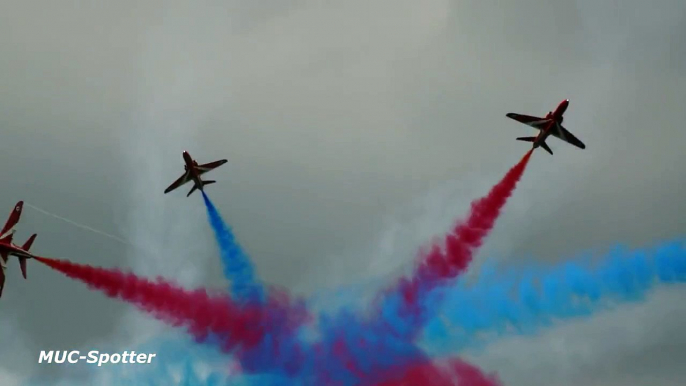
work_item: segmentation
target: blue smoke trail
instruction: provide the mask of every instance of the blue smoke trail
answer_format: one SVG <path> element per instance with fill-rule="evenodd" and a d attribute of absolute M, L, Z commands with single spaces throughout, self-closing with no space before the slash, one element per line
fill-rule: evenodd
<path fill-rule="evenodd" d="M 254 268 L 248 257 L 239 246 L 231 230 L 223 220 L 218 211 L 204 191 L 201 191 L 204 202 L 206 206 L 208 218 L 214 232 L 219 248 L 225 276 L 231 283 L 230 291 L 236 299 L 240 299 L 248 301 L 264 301 L 264 290 L 257 280 Z"/>
<path fill-rule="evenodd" d="M 617 247 L 595 265 L 584 259 L 569 261 L 554 267 L 531 266 L 525 269 L 483 275 L 475 284 L 469 285 L 463 281 L 452 287 L 446 286 L 434 293 L 438 297 L 427 300 L 427 307 L 438 311 L 424 329 L 424 341 L 434 354 L 452 352 L 506 334 L 532 334 L 553 323 L 555 319 L 565 319 L 587 316 L 619 303 L 642 301 L 649 290 L 660 284 L 684 283 L 686 279 L 686 247 L 683 242 L 666 242 L 653 248 L 633 250 Z"/>
<path fill-rule="evenodd" d="M 258 302 L 265 304 L 271 300 L 267 298 L 267 289 L 258 282 L 251 261 L 236 242 L 233 234 L 208 196 L 202 191 L 203 200 L 206 206 L 208 218 L 214 232 L 220 251 L 225 277 L 231 281 L 230 291 L 235 299 L 239 299 L 248 302 Z M 273 315 L 265 328 L 267 332 L 261 343 L 240 356 L 241 365 L 256 373 L 266 373 L 279 377 L 293 373 L 293 362 L 298 359 L 294 356 L 298 348 L 297 335 L 287 321 L 289 310 L 272 307 Z M 277 299 L 276 303 L 297 307 L 293 302 L 281 302 Z M 207 344 L 217 343 L 215 337 L 209 337 Z M 270 295 L 278 296 L 277 291 L 269 291 Z"/>

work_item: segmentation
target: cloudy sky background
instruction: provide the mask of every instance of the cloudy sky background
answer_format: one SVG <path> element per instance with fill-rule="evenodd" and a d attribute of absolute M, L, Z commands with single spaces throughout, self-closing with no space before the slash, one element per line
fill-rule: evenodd
<path fill-rule="evenodd" d="M 686 3 L 677 0 L 606 2 L 579 0 L 575 2 L 412 1 L 392 0 L 316 2 L 292 1 L 275 6 L 246 1 L 210 2 L 74 2 L 69 5 L 13 0 L 0 3 L 0 75 L 1 179 L 0 204 L 9 211 L 18 199 L 131 241 L 127 246 L 26 208 L 15 240 L 39 233 L 33 249 L 38 254 L 105 266 L 132 267 L 138 274 L 171 276 L 187 285 L 223 285 L 216 251 L 199 197 L 184 198 L 189 187 L 165 196 L 161 192 L 182 173 L 181 151 L 186 149 L 202 163 L 225 157 L 230 163 L 211 173 L 220 182 L 207 189 L 266 280 L 306 295 L 326 286 L 349 284 L 407 269 L 417 247 L 444 231 L 526 151 L 526 145 L 513 139 L 535 132 L 503 116 L 509 111 L 542 116 L 564 98 L 571 99 L 564 125 L 588 146 L 582 151 L 553 138 L 549 142 L 556 156 L 536 152 L 523 180 L 479 258 L 528 256 L 545 261 L 558 261 L 584 250 L 602 250 L 617 242 L 636 246 L 683 235 L 686 171 L 682 166 L 686 91 Z M 510 338 L 468 356 L 485 368 L 499 372 L 506 384 L 671 385 L 686 381 L 686 372 L 677 359 L 686 355 L 686 336 L 679 327 L 686 319 L 682 288 L 656 292 L 647 303 L 606 313 L 590 320 L 564 324 L 535 338 Z M 0 308 L 0 379 L 3 385 L 19 384 L 26 376 L 63 377 L 65 367 L 36 365 L 40 349 L 130 347 L 159 332 L 159 324 L 121 304 L 33 263 L 29 266 L 29 280 L 23 281 L 13 259 Z"/>

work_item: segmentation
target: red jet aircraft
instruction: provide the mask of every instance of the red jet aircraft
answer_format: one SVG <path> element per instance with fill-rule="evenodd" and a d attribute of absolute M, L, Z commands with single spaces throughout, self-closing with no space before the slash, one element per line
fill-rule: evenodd
<path fill-rule="evenodd" d="M 543 118 L 513 113 L 506 114 L 506 116 L 519 122 L 532 127 L 540 131 L 536 137 L 518 137 L 517 140 L 531 142 L 533 142 L 534 149 L 540 146 L 552 155 L 553 153 L 545 141 L 550 134 L 581 149 L 585 149 L 585 144 L 578 139 L 568 131 L 560 124 L 563 122 L 563 115 L 569 104 L 569 100 L 567 99 L 560 103 L 554 112 L 550 112 Z"/>
<path fill-rule="evenodd" d="M 186 150 L 182 154 L 185 164 L 185 173 L 167 188 L 164 192 L 165 194 L 170 192 L 190 181 L 194 181 L 194 186 L 187 195 L 188 198 L 196 189 L 203 190 L 204 185 L 215 183 L 217 181 L 211 180 L 203 181 L 200 176 L 205 173 L 214 169 L 224 164 L 229 161 L 224 159 L 204 164 L 198 165 L 197 161 L 193 160 Z"/>
<path fill-rule="evenodd" d="M 23 277 L 26 279 L 26 260 L 35 257 L 28 252 L 37 235 L 33 234 L 21 248 L 11 242 L 15 231 L 14 227 L 19 221 L 23 207 L 23 201 L 19 201 L 12 211 L 6 223 L 0 232 L 0 265 L 3 269 L 0 269 L 0 296 L 2 295 L 5 279 L 5 272 L 9 256 L 17 256 L 19 261 Z"/>

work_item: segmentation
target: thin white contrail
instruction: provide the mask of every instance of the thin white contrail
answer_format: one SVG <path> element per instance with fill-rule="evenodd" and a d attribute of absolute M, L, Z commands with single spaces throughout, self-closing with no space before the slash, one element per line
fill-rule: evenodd
<path fill-rule="evenodd" d="M 129 241 L 108 233 L 99 230 L 82 224 L 78 223 L 66 218 L 53 213 L 47 211 L 25 202 L 24 205 L 44 214 L 66 222 L 79 228 L 93 232 L 127 245 L 132 245 Z"/>

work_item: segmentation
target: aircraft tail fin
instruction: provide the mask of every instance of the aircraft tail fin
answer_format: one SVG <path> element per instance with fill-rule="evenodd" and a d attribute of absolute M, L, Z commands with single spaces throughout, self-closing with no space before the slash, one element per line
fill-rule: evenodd
<path fill-rule="evenodd" d="M 534 143 L 536 141 L 536 137 L 518 137 L 517 140 L 521 141 L 530 142 Z M 540 142 L 539 145 L 549 153 L 553 156 L 553 152 L 552 151 L 546 143 L 547 142 Z"/>
<path fill-rule="evenodd" d="M 30 236 L 30 237 L 25 243 L 21 248 L 27 251 L 30 249 L 37 236 L 37 234 L 34 234 Z"/>
<path fill-rule="evenodd" d="M 198 187 L 197 183 L 196 185 L 194 185 L 187 195 L 188 198 Z"/>
<path fill-rule="evenodd" d="M 213 180 L 204 180 L 206 181 L 201 180 L 200 190 L 206 185 L 207 185 L 215 183 L 217 182 Z M 187 195 L 187 197 L 188 197 L 198 189 L 199 185 L 197 184 L 195 184 L 192 188 Z"/>
<path fill-rule="evenodd" d="M 547 142 L 541 142 L 540 145 L 543 148 L 551 155 L 553 155 L 553 153 L 552 151 L 546 143 Z"/>
<path fill-rule="evenodd" d="M 18 257 L 22 274 L 25 280 L 27 277 L 27 258 L 25 257 L 20 257 L 22 256 Z M 38 234 L 33 234 L 25 243 L 21 248 L 28 252 L 34 241 L 37 235 Z"/>
<path fill-rule="evenodd" d="M 19 257 L 19 261 L 22 274 L 22 276 L 25 278 L 23 279 L 27 279 L 27 259 L 24 257 Z"/>

